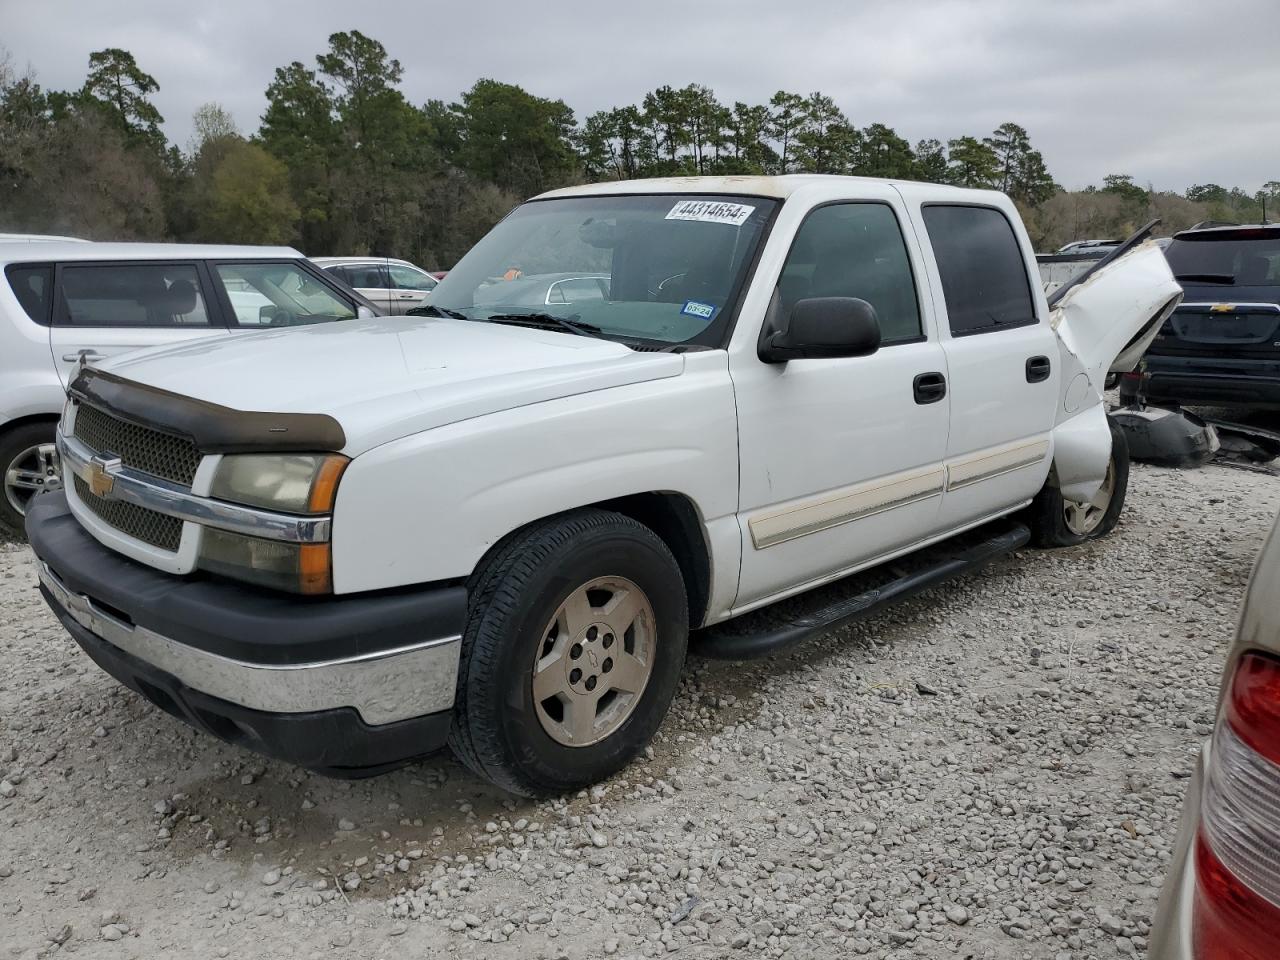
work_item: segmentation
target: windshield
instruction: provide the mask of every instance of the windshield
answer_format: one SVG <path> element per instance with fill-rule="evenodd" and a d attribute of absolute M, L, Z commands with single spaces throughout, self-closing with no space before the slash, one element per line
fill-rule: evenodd
<path fill-rule="evenodd" d="M 531 201 L 518 208 L 482 239 L 431 293 L 430 305 L 417 312 L 437 312 L 499 323 L 536 314 L 550 328 L 622 339 L 720 346 L 746 273 L 777 201 L 754 197 L 681 195 L 624 196 L 616 195 Z"/>
<path fill-rule="evenodd" d="M 1175 276 L 1186 285 L 1210 284 L 1228 286 L 1271 286 L 1280 284 L 1280 231 L 1258 231 L 1256 236 L 1243 237 L 1238 233 L 1225 235 L 1205 233 L 1202 237 L 1186 236 L 1175 238 L 1166 249 L 1166 257 Z"/>

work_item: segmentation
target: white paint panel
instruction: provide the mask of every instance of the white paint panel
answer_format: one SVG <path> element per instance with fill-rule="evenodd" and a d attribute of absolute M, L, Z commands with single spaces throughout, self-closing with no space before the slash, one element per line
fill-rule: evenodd
<path fill-rule="evenodd" d="M 523 406 L 443 426 L 379 446 L 353 459 L 340 482 L 334 514 L 333 553 L 335 591 L 344 593 L 468 576 L 489 548 L 508 533 L 535 520 L 587 504 L 636 493 L 664 490 L 689 497 L 708 531 L 715 530 L 711 596 L 731 596 L 737 577 L 737 549 L 726 555 L 723 517 L 736 521 L 738 478 L 733 396 L 724 351 L 687 353 L 682 375 Z"/>

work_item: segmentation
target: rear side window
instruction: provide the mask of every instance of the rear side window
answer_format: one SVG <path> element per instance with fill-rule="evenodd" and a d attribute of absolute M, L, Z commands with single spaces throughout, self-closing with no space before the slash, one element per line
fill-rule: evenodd
<path fill-rule="evenodd" d="M 375 289 L 386 289 L 391 286 L 385 268 L 379 265 L 354 264 L 343 267 L 345 277 L 348 284 L 354 288 Z"/>
<path fill-rule="evenodd" d="M 56 321 L 59 325 L 80 327 L 209 327 L 209 317 L 200 287 L 197 270 L 193 264 L 148 264 L 63 265 L 60 278 L 60 309 Z"/>
<path fill-rule="evenodd" d="M 29 317 L 38 324 L 49 325 L 52 300 L 53 269 L 52 265 L 14 265 L 5 270 L 11 288 L 17 300 Z"/>
<path fill-rule="evenodd" d="M 1037 320 L 1024 260 L 1011 224 L 1000 211 L 991 208 L 953 205 L 928 205 L 923 208 L 923 215 L 942 281 L 951 333 L 961 335 L 989 332 L 1005 328 L 1034 324 Z"/>
<path fill-rule="evenodd" d="M 879 202 L 833 204 L 820 207 L 808 215 L 797 233 L 779 281 L 780 306 L 785 317 L 799 299 L 825 297 L 852 297 L 866 300 L 875 308 L 885 344 L 921 338 L 922 331 L 915 285 L 902 234 L 892 208 Z"/>

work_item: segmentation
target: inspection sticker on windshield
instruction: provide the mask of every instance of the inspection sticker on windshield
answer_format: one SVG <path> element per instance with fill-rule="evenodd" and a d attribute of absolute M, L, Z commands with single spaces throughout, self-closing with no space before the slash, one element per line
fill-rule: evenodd
<path fill-rule="evenodd" d="M 684 315 L 688 315 L 698 317 L 705 320 L 710 320 L 713 316 L 716 310 L 714 305 L 691 300 L 686 301 L 680 312 Z"/>
<path fill-rule="evenodd" d="M 665 220 L 678 220 L 719 223 L 735 226 L 742 226 L 756 208 L 752 205 L 730 202 L 699 200 L 686 200 L 677 202 L 666 216 Z"/>

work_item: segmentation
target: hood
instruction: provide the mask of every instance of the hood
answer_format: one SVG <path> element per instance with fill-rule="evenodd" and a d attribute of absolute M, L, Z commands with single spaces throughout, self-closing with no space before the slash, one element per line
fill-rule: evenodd
<path fill-rule="evenodd" d="M 353 456 L 385 442 L 450 423 L 521 406 L 681 374 L 684 358 L 670 353 L 638 352 L 612 341 L 549 331 L 445 318 L 403 316 L 357 320 L 239 334 L 129 353 L 99 364 L 101 369 L 119 377 L 242 411 L 327 414 L 339 421 L 347 438 L 346 455 Z"/>
<path fill-rule="evenodd" d="M 1063 404 L 1059 409 L 1059 419 L 1100 400 L 1107 374 L 1132 371 L 1166 319 L 1181 300 L 1182 293 L 1159 246 L 1149 240 L 1109 264 L 1071 289 L 1054 307 L 1050 321 L 1058 337 L 1063 371 Z"/>

